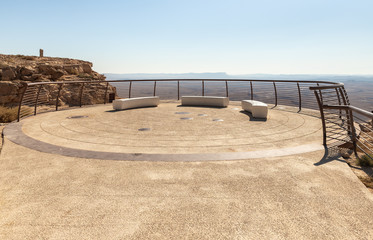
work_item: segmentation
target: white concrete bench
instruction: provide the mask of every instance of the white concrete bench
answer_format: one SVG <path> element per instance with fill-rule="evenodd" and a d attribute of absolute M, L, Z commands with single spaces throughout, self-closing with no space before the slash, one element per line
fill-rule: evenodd
<path fill-rule="evenodd" d="M 121 110 L 134 108 L 147 107 L 151 107 L 158 106 L 160 101 L 159 97 L 157 96 L 153 97 L 142 97 L 136 98 L 118 99 L 113 101 L 113 109 L 117 110 Z"/>
<path fill-rule="evenodd" d="M 204 106 L 223 107 L 227 107 L 229 103 L 229 98 L 227 97 L 206 96 L 205 96 L 182 96 L 181 99 L 181 105 L 188 106 Z"/>
<path fill-rule="evenodd" d="M 251 113 L 254 118 L 267 118 L 268 110 L 268 105 L 262 102 L 253 100 L 243 100 L 241 101 L 242 109 Z"/>

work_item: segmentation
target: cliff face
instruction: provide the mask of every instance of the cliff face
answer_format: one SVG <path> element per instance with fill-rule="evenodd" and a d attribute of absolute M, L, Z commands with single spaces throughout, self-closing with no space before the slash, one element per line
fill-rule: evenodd
<path fill-rule="evenodd" d="M 0 54 L 0 105 L 10 106 L 15 105 L 19 102 L 21 93 L 25 83 L 30 82 L 43 82 L 66 81 L 74 81 L 85 80 L 94 81 L 105 80 L 105 76 L 92 70 L 92 63 L 85 61 L 73 59 L 49 57 L 43 57 L 16 55 L 4 55 Z M 85 94 L 85 99 L 83 99 L 83 104 L 93 104 L 102 102 L 104 97 L 104 92 L 102 89 L 106 87 L 106 83 L 98 83 L 95 87 L 87 85 L 86 88 L 87 92 L 92 94 Z M 77 89 L 71 86 L 64 89 L 61 96 L 62 104 L 76 104 L 79 92 Z M 115 88 L 109 85 L 109 93 L 115 92 Z M 55 86 L 50 86 L 48 90 L 55 92 Z M 99 91 L 94 91 L 95 89 L 99 89 Z"/>

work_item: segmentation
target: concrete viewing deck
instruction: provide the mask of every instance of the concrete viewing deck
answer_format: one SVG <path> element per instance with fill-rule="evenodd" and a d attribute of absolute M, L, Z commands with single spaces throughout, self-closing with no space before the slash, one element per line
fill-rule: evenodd
<path fill-rule="evenodd" d="M 104 105 L 40 114 L 6 126 L 4 133 L 4 144 L 0 156 L 0 239 L 270 239 L 373 239 L 373 196 L 353 173 L 346 163 L 336 156 L 326 156 L 322 143 L 321 120 L 315 117 L 315 111 L 304 109 L 301 114 L 290 107 L 279 106 L 269 110 L 268 120 L 254 120 L 249 114 L 242 112 L 238 102 L 231 102 L 228 108 L 184 107 L 175 102 L 161 102 L 160 107 L 113 111 L 111 105 Z"/>
<path fill-rule="evenodd" d="M 176 103 L 163 103 L 155 108 L 143 108 L 115 111 L 108 105 L 42 114 L 24 120 L 17 124 L 10 125 L 5 131 L 8 138 L 17 143 L 40 151 L 78 157 L 92 157 L 102 159 L 127 160 L 157 160 L 166 161 L 170 159 L 183 161 L 196 158 L 195 154 L 208 160 L 251 158 L 267 156 L 279 156 L 323 149 L 321 142 L 322 131 L 319 119 L 309 115 L 291 112 L 292 108 L 287 107 L 289 111 L 284 111 L 285 107 L 271 110 L 267 120 L 257 119 L 252 118 L 250 114 L 242 110 L 238 101 L 226 109 L 203 107 L 191 107 L 181 106 Z M 314 113 L 317 111 L 308 110 L 304 113 Z M 152 154 L 148 158 L 140 155 Z M 185 153 L 192 156 L 179 156 Z"/>

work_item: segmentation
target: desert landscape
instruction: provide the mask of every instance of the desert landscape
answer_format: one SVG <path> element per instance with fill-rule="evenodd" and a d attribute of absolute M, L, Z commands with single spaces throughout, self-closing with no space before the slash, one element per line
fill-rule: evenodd
<path fill-rule="evenodd" d="M 251 225 L 257 226 L 255 237 L 287 236 L 291 231 L 293 236 L 310 238 L 331 236 L 341 238 L 346 235 L 333 226 L 330 231 L 313 232 L 314 224 L 309 228 L 300 228 L 311 219 L 324 229 L 332 222 L 340 221 L 350 237 L 362 238 L 371 234 L 370 226 L 371 212 L 364 209 L 370 209 L 373 180 L 372 162 L 367 158 L 354 158 L 350 147 L 326 148 L 321 144 L 322 130 L 319 111 L 314 94 L 309 88 L 316 84 L 299 82 L 302 98 L 302 112 L 299 108 L 298 84 L 277 82 L 275 92 L 273 82 L 252 81 L 253 94 L 249 82 L 240 82 L 230 78 L 226 81 L 187 81 L 181 76 L 175 80 L 142 82 L 136 77 L 130 82 L 113 82 L 103 74 L 94 71 L 90 62 L 72 59 L 14 55 L 1 55 L 0 94 L 2 119 L 6 119 L 0 128 L 3 132 L 0 146 L 1 168 L 5 176 L 0 185 L 5 203 L 0 208 L 0 212 L 4 217 L 0 222 L 0 236 L 14 239 L 67 237 L 72 239 L 87 236 L 94 238 L 162 239 L 170 235 L 176 239 L 181 235 L 196 238 L 202 235 L 215 239 L 223 235 L 230 238 L 238 235 L 235 231 L 231 232 L 231 226 L 240 226 L 245 237 L 251 234 Z M 368 110 L 372 109 L 372 82 L 348 79 L 345 84 L 351 104 Z M 218 108 L 181 106 L 178 100 L 178 81 L 180 89 L 179 96 L 191 95 L 226 96 L 226 86 L 231 102 L 227 108 Z M 155 94 L 161 98 L 161 106 L 115 111 L 109 102 L 109 94 L 117 99 L 151 96 Z M 269 104 L 269 117 L 265 119 L 254 119 L 252 114 L 241 110 L 240 100 L 252 98 Z M 16 123 L 17 106 L 27 83 L 49 83 L 42 85 L 29 85 L 22 100 L 21 121 Z M 370 129 L 371 121 L 360 125 L 361 135 L 372 137 Z M 283 230 L 280 226 L 291 217 L 291 224 L 303 231 Z M 186 225 L 197 229 L 195 234 L 185 230 Z M 309 215 L 305 220 L 296 218 L 300 213 Z M 351 227 L 351 219 L 358 222 L 358 227 Z M 271 230 L 265 233 L 260 230 L 269 226 Z M 344 213 L 354 216 L 346 221 Z M 73 80 L 80 83 L 67 84 Z M 162 74 L 165 79 L 172 77 Z M 361 143 L 372 144 L 369 140 Z M 18 166 L 14 167 L 15 158 Z"/>
<path fill-rule="evenodd" d="M 365 0 L 316 1 L 312 0 L 222 1 L 180 0 L 134 1 L 34 1 L 1 1 L 0 83 L 0 240 L 59 239 L 135 240 L 139 239 L 254 240 L 260 239 L 279 240 L 320 239 L 373 240 L 373 1 Z"/>

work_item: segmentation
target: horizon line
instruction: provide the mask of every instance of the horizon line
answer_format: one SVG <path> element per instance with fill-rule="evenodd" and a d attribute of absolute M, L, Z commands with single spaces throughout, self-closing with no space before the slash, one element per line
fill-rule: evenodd
<path fill-rule="evenodd" d="M 340 73 L 336 74 L 332 73 L 248 73 L 236 74 L 232 74 L 225 72 L 187 72 L 177 73 L 171 72 L 165 73 L 167 72 L 155 73 L 157 72 L 149 73 L 138 73 L 140 72 L 132 73 L 121 73 L 105 72 L 101 72 L 101 74 L 119 74 L 117 75 L 124 74 L 129 74 L 133 75 L 138 74 L 184 74 L 224 74 L 232 76 L 243 75 L 319 75 L 338 76 L 366 76 L 373 77 L 373 73 L 367 74 L 354 74 Z"/>

